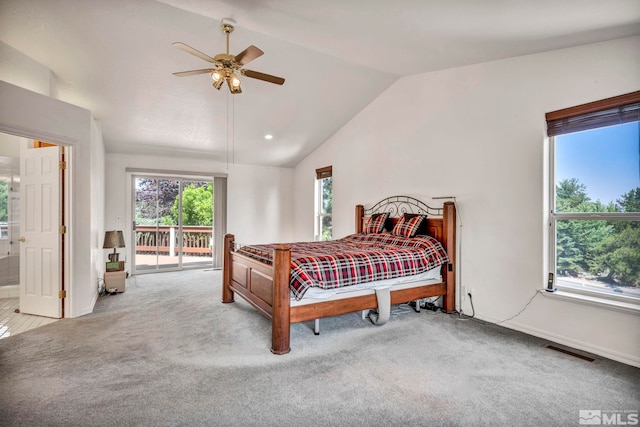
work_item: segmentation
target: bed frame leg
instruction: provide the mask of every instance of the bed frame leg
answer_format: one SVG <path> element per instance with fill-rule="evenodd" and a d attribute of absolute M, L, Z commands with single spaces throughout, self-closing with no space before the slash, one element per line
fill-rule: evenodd
<path fill-rule="evenodd" d="M 319 335 L 320 333 L 320 319 L 318 318 L 316 318 L 314 322 L 314 333 L 315 335 Z"/>
<path fill-rule="evenodd" d="M 232 272 L 231 257 L 231 253 L 234 248 L 234 234 L 227 234 L 224 236 L 223 257 L 223 272 L 222 295 L 222 303 L 234 303 L 234 293 L 230 288 Z"/>
<path fill-rule="evenodd" d="M 451 262 L 443 267 L 443 276 L 446 276 L 446 282 L 447 292 L 443 301 L 443 309 L 447 312 L 452 312 L 456 310 L 455 302 L 456 300 L 456 273 L 455 269 L 456 263 L 456 208 L 454 202 L 445 202 L 443 208 L 443 242 Z"/>
<path fill-rule="evenodd" d="M 415 311 L 418 313 L 420 313 L 421 309 L 420 302 L 421 304 L 421 300 L 415 300 Z"/>
<path fill-rule="evenodd" d="M 285 354 L 290 352 L 290 290 L 289 286 L 290 280 L 291 259 L 290 248 L 286 245 L 278 245 L 275 249 L 273 267 L 274 267 L 273 286 L 272 321 L 272 345 L 271 352 L 275 354 Z"/>

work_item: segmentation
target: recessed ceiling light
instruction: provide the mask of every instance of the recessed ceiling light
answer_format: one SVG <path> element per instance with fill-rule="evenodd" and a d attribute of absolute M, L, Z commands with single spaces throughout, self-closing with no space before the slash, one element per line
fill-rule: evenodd
<path fill-rule="evenodd" d="M 268 134 L 263 137 L 267 140 L 269 140 L 273 139 L 273 135 L 269 134 Z"/>

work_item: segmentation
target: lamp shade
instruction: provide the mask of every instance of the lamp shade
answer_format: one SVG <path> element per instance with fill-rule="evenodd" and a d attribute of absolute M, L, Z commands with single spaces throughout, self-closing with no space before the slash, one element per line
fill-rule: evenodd
<path fill-rule="evenodd" d="M 115 231 L 106 231 L 104 240 L 103 249 L 120 248 L 124 248 L 125 244 L 123 235 L 123 231 L 117 230 Z"/>

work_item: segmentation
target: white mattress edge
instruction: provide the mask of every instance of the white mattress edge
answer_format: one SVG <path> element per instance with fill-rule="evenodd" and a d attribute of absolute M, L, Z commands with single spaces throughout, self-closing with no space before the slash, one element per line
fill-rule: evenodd
<path fill-rule="evenodd" d="M 387 284 L 357 289 L 339 288 L 341 292 L 335 292 L 328 297 L 318 298 L 309 298 L 305 297 L 299 301 L 292 298 L 290 302 L 290 307 L 300 306 L 322 302 L 334 301 L 367 295 L 375 294 L 375 289 L 390 287 L 392 291 L 399 290 L 408 289 L 421 286 L 430 285 L 434 285 L 442 282 L 442 277 L 437 277 L 438 278 L 425 279 L 414 281 L 405 282 L 397 284 Z"/>

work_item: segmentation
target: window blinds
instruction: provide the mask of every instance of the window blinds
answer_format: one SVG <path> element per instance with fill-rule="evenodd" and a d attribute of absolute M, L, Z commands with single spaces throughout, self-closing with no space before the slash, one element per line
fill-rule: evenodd
<path fill-rule="evenodd" d="M 316 170 L 316 179 L 323 179 L 332 177 L 332 166 L 329 166 L 317 169 Z"/>
<path fill-rule="evenodd" d="M 547 128 L 547 136 L 553 136 L 619 124 L 636 121 L 640 121 L 640 91 L 630 93 L 552 112 L 546 114 Z"/>
<path fill-rule="evenodd" d="M 214 233 L 213 264 L 214 268 L 222 268 L 223 264 L 223 244 L 224 236 L 227 231 L 227 177 L 214 177 L 214 207 Z"/>

